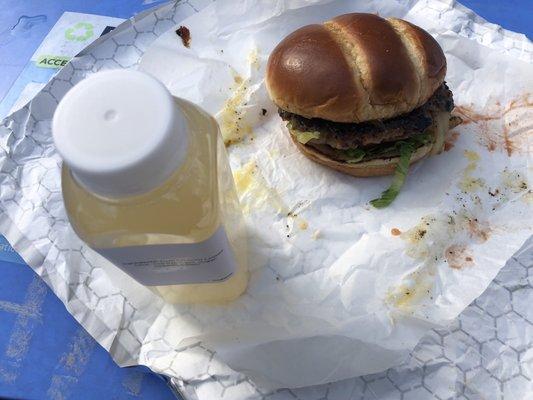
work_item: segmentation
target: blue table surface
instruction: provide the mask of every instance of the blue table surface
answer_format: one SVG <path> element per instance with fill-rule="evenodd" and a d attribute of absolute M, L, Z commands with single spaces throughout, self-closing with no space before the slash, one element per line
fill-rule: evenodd
<path fill-rule="evenodd" d="M 59 300 L 37 276 L 10 248 L 8 243 L 0 236 L 0 270 L 2 274 L 0 281 L 0 398 L 41 399 L 173 399 L 174 395 L 162 379 L 143 368 L 118 368 L 104 349 L 100 347 L 70 315 Z M 4 96 L 42 40 L 64 11 L 71 11 L 127 18 L 138 12 L 163 2 L 155 0 L 110 0 L 102 1 L 68 0 L 43 1 L 33 0 L 0 0 L 0 74 L 0 99 Z M 464 4 L 489 21 L 497 23 L 510 30 L 525 33 L 529 38 L 533 38 L 533 0 L 463 0 Z M 34 22 L 22 28 L 18 25 L 22 16 L 35 17 Z"/>

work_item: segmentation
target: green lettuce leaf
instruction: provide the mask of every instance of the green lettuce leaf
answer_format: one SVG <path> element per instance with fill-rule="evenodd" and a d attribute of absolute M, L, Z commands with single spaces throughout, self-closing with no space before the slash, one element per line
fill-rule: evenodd
<path fill-rule="evenodd" d="M 300 143 L 305 144 L 308 142 L 313 139 L 319 139 L 321 134 L 317 131 L 296 131 L 296 137 L 297 139 Z"/>
<path fill-rule="evenodd" d="M 299 143 L 305 144 L 308 142 L 313 139 L 319 139 L 320 137 L 320 132 L 316 131 L 301 131 L 294 129 L 291 122 L 290 122 L 286 124 L 291 134 L 295 136 Z"/>
<path fill-rule="evenodd" d="M 345 154 L 347 158 L 346 162 L 349 163 L 357 163 L 361 161 L 366 156 L 366 152 L 363 149 L 357 148 L 353 149 L 349 149 L 345 151 Z"/>
<path fill-rule="evenodd" d="M 392 183 L 389 188 L 382 193 L 381 197 L 370 201 L 370 204 L 376 208 L 384 208 L 390 205 L 398 195 L 406 179 L 411 158 L 416 149 L 417 148 L 410 143 L 404 142 L 400 145 L 400 159 L 396 167 Z"/>

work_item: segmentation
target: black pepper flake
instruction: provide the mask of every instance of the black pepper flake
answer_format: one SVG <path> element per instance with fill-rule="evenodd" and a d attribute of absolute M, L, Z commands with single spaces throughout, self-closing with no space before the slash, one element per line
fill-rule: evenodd
<path fill-rule="evenodd" d="M 290 238 L 290 235 L 286 235 L 287 238 Z"/>
<path fill-rule="evenodd" d="M 263 108 L 262 107 L 261 112 L 262 116 L 265 116 L 267 114 L 267 110 Z"/>

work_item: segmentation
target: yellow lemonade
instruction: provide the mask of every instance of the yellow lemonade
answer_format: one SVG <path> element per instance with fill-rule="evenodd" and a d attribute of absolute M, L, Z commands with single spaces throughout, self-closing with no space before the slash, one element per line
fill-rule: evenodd
<path fill-rule="evenodd" d="M 172 106 L 178 110 L 181 122 L 179 141 L 168 141 L 159 147 L 157 157 L 147 156 L 152 163 L 166 157 L 177 166 L 174 170 L 170 168 L 166 178 L 160 176 L 161 168 L 155 168 L 152 174 L 145 172 L 153 164 L 146 164 L 144 169 L 135 165 L 130 168 L 139 171 L 135 174 L 126 171 L 128 166 L 110 164 L 109 168 L 100 166 L 95 172 L 85 165 L 70 167 L 78 161 L 69 162 L 68 149 L 61 149 L 62 136 L 55 131 L 66 128 L 55 122 L 61 115 L 54 117 L 54 139 L 63 158 L 62 185 L 64 202 L 71 225 L 80 238 L 95 250 L 143 284 L 151 287 L 167 301 L 182 303 L 207 302 L 225 302 L 236 298 L 246 290 L 248 279 L 244 225 L 225 149 L 215 120 L 198 107 L 184 100 L 172 98 Z M 102 162 L 114 162 L 111 152 L 124 147 L 126 165 L 139 156 L 132 147 L 153 147 L 149 138 L 143 145 L 138 143 L 144 136 L 135 133 L 136 142 L 128 143 L 129 135 L 118 133 L 123 146 L 112 144 L 104 149 L 110 154 Z M 120 116 L 133 117 L 111 101 L 104 108 L 94 111 L 102 117 L 105 129 L 106 117 L 111 114 L 113 120 Z M 106 140 L 118 130 L 129 127 L 127 122 L 110 127 L 108 132 L 93 139 L 99 141 Z M 173 143 L 187 148 L 177 162 L 168 147 Z M 81 143 L 91 152 L 102 154 L 97 144 Z M 136 177 L 145 181 L 153 179 L 157 185 L 137 181 Z"/>

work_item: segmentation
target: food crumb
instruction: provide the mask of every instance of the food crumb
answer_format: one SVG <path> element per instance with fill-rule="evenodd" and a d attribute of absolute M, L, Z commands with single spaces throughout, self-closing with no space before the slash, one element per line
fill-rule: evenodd
<path fill-rule="evenodd" d="M 260 66 L 258 54 L 258 50 L 257 48 L 253 48 L 248 55 L 248 60 L 250 64 L 254 69 L 259 70 Z"/>
<path fill-rule="evenodd" d="M 468 262 L 469 262 L 473 261 L 472 257 L 467 257 L 464 259 Z"/>
<path fill-rule="evenodd" d="M 181 39 L 183 44 L 186 48 L 190 48 L 190 46 L 191 38 L 189 29 L 185 26 L 180 26 L 175 32 Z"/>
<path fill-rule="evenodd" d="M 401 235 L 402 232 L 397 228 L 392 228 L 391 231 L 391 235 L 396 236 L 397 236 Z"/>
<path fill-rule="evenodd" d="M 299 221 L 298 225 L 301 230 L 306 230 L 308 228 L 308 224 L 307 221 L 302 220 L 300 221 Z"/>
<path fill-rule="evenodd" d="M 321 235 L 321 231 L 319 230 L 315 230 L 312 235 L 312 239 L 315 240 L 317 240 Z"/>

